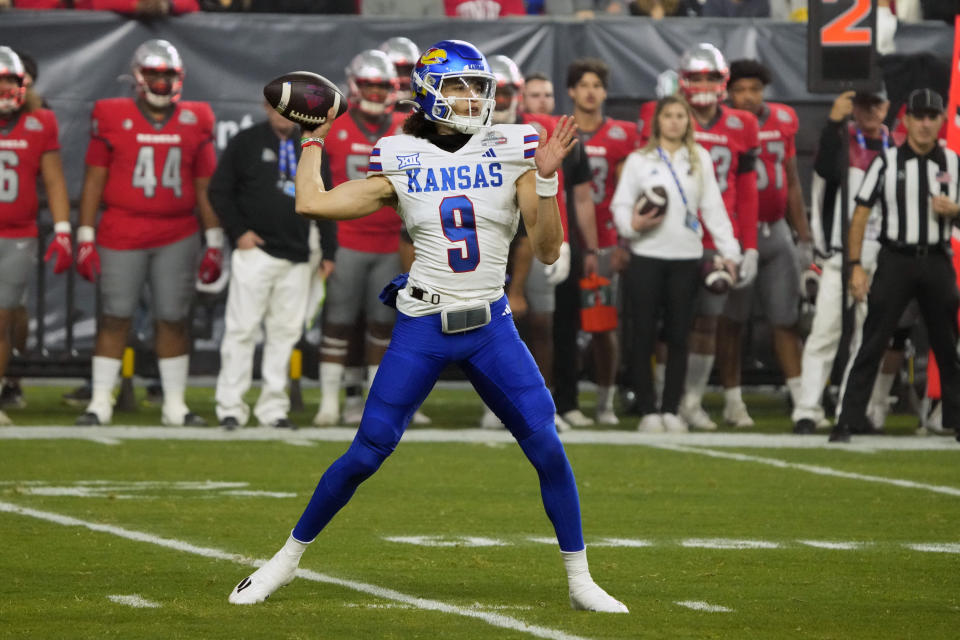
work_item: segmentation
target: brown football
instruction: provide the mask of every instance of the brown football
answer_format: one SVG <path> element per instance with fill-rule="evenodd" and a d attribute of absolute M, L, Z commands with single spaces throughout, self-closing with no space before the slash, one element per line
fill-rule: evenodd
<path fill-rule="evenodd" d="M 637 201 L 635 210 L 641 215 L 646 215 L 653 211 L 653 217 L 657 218 L 665 214 L 668 200 L 666 189 L 661 186 L 655 186 L 649 189 L 646 189 L 642 192 Z"/>
<path fill-rule="evenodd" d="M 701 264 L 703 286 L 712 293 L 717 294 L 722 294 L 727 292 L 732 286 L 735 280 L 723 266 L 722 262 L 718 260 L 704 260 Z"/>
<path fill-rule="evenodd" d="M 336 107 L 336 118 L 346 112 L 348 106 L 346 98 L 335 84 L 315 73 L 304 71 L 298 71 L 280 76 L 264 86 L 263 93 L 266 100 L 276 111 L 286 118 L 301 125 L 307 129 L 313 129 L 323 124 L 331 107 Z"/>

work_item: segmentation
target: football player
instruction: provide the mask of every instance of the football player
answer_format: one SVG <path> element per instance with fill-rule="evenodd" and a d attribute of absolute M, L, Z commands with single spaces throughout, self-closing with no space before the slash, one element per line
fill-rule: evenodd
<path fill-rule="evenodd" d="M 758 118 L 760 150 L 756 163 L 759 229 L 757 239 L 759 259 L 758 274 L 754 284 L 731 291 L 718 327 L 718 362 L 721 381 L 725 389 L 724 420 L 735 427 L 750 427 L 754 424 L 743 401 L 740 389 L 742 328 L 750 315 L 755 288 L 760 288 L 757 297 L 772 327 L 773 345 L 794 406 L 798 403 L 801 384 L 802 343 L 797 327 L 801 290 L 801 274 L 813 263 L 813 248 L 796 161 L 795 136 L 799 126 L 796 114 L 789 106 L 764 100 L 764 90 L 771 80 L 769 69 L 756 60 L 743 59 L 731 62 L 728 86 L 731 106 L 754 114 Z M 794 245 L 791 228 L 798 238 Z"/>
<path fill-rule="evenodd" d="M 22 306 L 27 285 L 34 269 L 38 234 L 37 221 L 38 206 L 37 177 L 42 177 L 54 223 L 55 234 L 44 259 L 53 262 L 54 272 L 60 274 L 71 266 L 73 257 L 67 192 L 59 150 L 58 124 L 53 111 L 26 105 L 27 89 L 25 69 L 20 57 L 10 47 L 0 46 L 0 378 L 4 375 L 10 358 L 15 310 Z M 0 409 L 0 425 L 10 424 L 10 418 Z"/>
<path fill-rule="evenodd" d="M 758 264 L 757 237 L 757 179 L 755 164 L 758 147 L 758 121 L 753 114 L 724 105 L 729 69 L 722 53 L 710 43 L 699 43 L 682 54 L 677 72 L 678 86 L 692 108 L 696 141 L 710 152 L 726 209 L 743 252 L 736 286 L 747 287 L 756 276 Z M 680 407 L 680 416 L 692 427 L 698 429 L 716 429 L 716 424 L 702 407 L 702 401 L 713 365 L 716 349 L 717 319 L 724 309 L 727 294 L 714 294 L 702 289 L 699 293 L 694 327 L 691 336 L 684 397 Z M 643 139 L 648 138 L 656 103 L 648 102 L 641 107 L 640 117 Z M 704 231 L 704 260 L 712 261 L 717 252 L 709 232 Z"/>
<path fill-rule="evenodd" d="M 378 48 L 387 54 L 395 66 L 398 83 L 398 93 L 401 99 L 394 106 L 394 111 L 409 113 L 413 106 L 411 90 L 411 75 L 415 64 L 419 56 L 419 49 L 413 41 L 405 37 L 399 36 L 390 38 L 382 43 Z"/>
<path fill-rule="evenodd" d="M 384 207 L 373 215 L 358 219 L 338 221 L 336 267 L 328 280 L 320 354 L 321 402 L 313 423 L 318 427 L 340 423 L 339 395 L 351 339 L 363 341 L 355 351 L 364 355 L 359 364 L 366 364 L 366 378 L 371 384 L 389 342 L 394 319 L 394 310 L 380 303 L 378 293 L 401 269 L 398 248 L 402 222 L 392 207 Z M 382 136 L 400 134 L 405 115 L 394 111 L 399 85 L 394 65 L 387 54 L 379 50 L 366 50 L 354 57 L 346 70 L 350 106 L 345 117 L 338 119 L 332 128 L 325 147 L 334 185 L 365 177 L 368 169 L 368 160 L 374 145 Z M 362 396 L 348 395 L 343 420 L 358 422 L 362 413 Z M 354 327 L 362 326 L 365 317 L 366 332 L 358 337 Z M 348 382 L 363 379 L 362 368 L 359 375 L 355 371 Z M 430 420 L 420 413 L 416 423 L 427 424 Z"/>
<path fill-rule="evenodd" d="M 224 235 L 207 197 L 207 187 L 216 163 L 213 139 L 214 115 L 207 103 L 180 101 L 185 69 L 177 49 L 165 40 L 149 40 L 138 47 L 131 62 L 137 97 L 98 100 L 94 105 L 77 235 L 78 246 L 77 271 L 83 278 L 99 284 L 102 305 L 92 366 L 92 398 L 77 425 L 108 424 L 112 418 L 114 389 L 133 316 L 144 285 L 149 281 L 156 324 L 156 351 L 163 394 L 162 423 L 168 425 L 200 426 L 206 422 L 188 409 L 184 397 L 189 368 L 188 315 L 196 278 L 207 285 L 220 278 Z M 199 277 L 195 271 L 201 247 L 196 209 L 205 231 L 207 248 L 200 263 Z M 95 222 L 101 201 L 105 206 L 99 221 Z"/>
<path fill-rule="evenodd" d="M 522 214 L 536 258 L 549 265 L 558 259 L 563 234 L 556 197 L 560 162 L 576 142 L 574 121 L 561 119 L 549 141 L 541 145 L 535 129 L 528 125 L 492 125 L 496 81 L 480 51 L 464 41 L 441 41 L 420 57 L 413 79 L 418 109 L 404 124 L 404 135 L 384 137 L 372 149 L 368 178 L 346 182 L 326 193 L 316 178 L 334 111 L 329 112 L 326 124 L 307 134 L 296 180 L 296 209 L 308 217 L 346 219 L 371 215 L 386 205 L 394 206 L 407 225 L 417 250 L 409 278 L 394 281 L 398 318 L 391 341 L 370 392 L 356 438 L 345 454 L 329 467 L 285 545 L 267 563 L 237 585 L 228 598 L 234 604 L 257 604 L 294 578 L 301 554 L 352 496 L 360 483 L 370 477 L 397 446 L 411 417 L 447 365 L 456 363 L 463 368 L 485 402 L 493 407 L 538 472 L 544 505 L 554 527 L 567 571 L 571 606 L 577 609 L 627 613 L 627 608 L 600 588 L 588 574 L 575 480 L 553 422 L 554 405 L 535 363 L 519 337 L 503 289 L 509 247 Z"/>
<path fill-rule="evenodd" d="M 592 169 L 596 225 L 598 241 L 598 275 L 611 281 L 611 296 L 615 301 L 619 273 L 627 264 L 629 256 L 618 244 L 618 237 L 609 206 L 623 164 L 628 154 L 640 147 L 635 124 L 606 117 L 603 112 L 609 80 L 609 67 L 602 60 L 584 59 L 570 64 L 567 73 L 567 89 L 574 106 L 574 117 L 577 123 L 581 142 L 584 146 Z M 596 422 L 606 425 L 616 425 L 619 421 L 613 409 L 614 390 L 618 351 L 616 330 L 592 334 L 597 389 Z M 577 409 L 560 413 L 572 426 L 583 426 L 593 423 Z"/>

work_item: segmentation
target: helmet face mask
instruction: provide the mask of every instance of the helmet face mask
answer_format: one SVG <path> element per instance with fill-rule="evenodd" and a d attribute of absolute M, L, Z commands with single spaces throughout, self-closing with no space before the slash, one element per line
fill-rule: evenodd
<path fill-rule="evenodd" d="M 419 59 L 412 76 L 414 100 L 428 121 L 443 124 L 461 133 L 474 134 L 491 124 L 495 106 L 496 79 L 483 55 L 471 44 L 461 41 L 441 41 L 426 51 Z"/>
<path fill-rule="evenodd" d="M 708 43 L 701 43 L 684 53 L 681 59 L 678 71 L 678 85 L 687 100 L 692 106 L 698 107 L 708 106 L 720 103 L 727 97 L 726 87 L 729 76 L 729 69 L 721 52 L 715 47 Z"/>
<path fill-rule="evenodd" d="M 393 110 L 398 97 L 399 84 L 394 65 L 387 54 L 378 50 L 366 50 L 355 56 L 346 70 L 346 74 L 349 88 L 349 100 L 360 112 L 372 117 L 378 117 Z"/>
<path fill-rule="evenodd" d="M 496 78 L 497 85 L 496 90 L 496 104 L 492 122 L 498 124 L 509 124 L 515 122 L 518 114 L 524 82 L 523 76 L 515 62 L 507 56 L 501 55 L 493 55 L 488 60 L 491 71 Z"/>
<path fill-rule="evenodd" d="M 0 77 L 3 81 L 0 85 L 0 115 L 10 115 L 20 110 L 25 102 L 26 94 L 25 69 L 19 56 L 9 47 L 0 46 Z"/>
<path fill-rule="evenodd" d="M 179 101 L 182 91 L 184 73 L 182 61 L 176 48 L 166 40 L 149 40 L 141 45 L 135 52 L 132 64 L 132 70 L 138 93 L 151 108 L 163 109 Z"/>
<path fill-rule="evenodd" d="M 392 37 L 381 44 L 378 48 L 387 54 L 390 59 L 394 64 L 399 83 L 399 88 L 401 96 L 408 100 L 411 96 L 411 76 L 420 54 L 419 48 L 413 41 L 405 37 Z"/>

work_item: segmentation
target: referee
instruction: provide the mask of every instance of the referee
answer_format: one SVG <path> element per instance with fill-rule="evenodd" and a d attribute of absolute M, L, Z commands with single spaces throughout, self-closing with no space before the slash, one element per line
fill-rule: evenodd
<path fill-rule="evenodd" d="M 937 135 L 945 117 L 942 97 L 928 88 L 912 92 L 908 97 L 906 114 L 907 142 L 900 147 L 889 149 L 876 157 L 869 167 L 856 197 L 857 204 L 849 231 L 849 258 L 852 265 L 850 287 L 853 296 L 861 301 L 870 289 L 862 343 L 851 370 L 840 416 L 829 438 L 830 442 L 848 442 L 852 433 L 874 433 L 865 418 L 866 406 L 881 357 L 905 307 L 914 298 L 918 301 L 936 359 L 941 368 L 944 427 L 960 428 L 960 356 L 957 351 L 958 338 L 957 315 L 960 300 L 949 248 L 951 228 L 960 213 L 960 163 L 955 152 L 937 145 Z M 879 202 L 882 218 L 880 238 L 881 247 L 872 286 L 860 262 L 865 227 L 872 207 Z"/>

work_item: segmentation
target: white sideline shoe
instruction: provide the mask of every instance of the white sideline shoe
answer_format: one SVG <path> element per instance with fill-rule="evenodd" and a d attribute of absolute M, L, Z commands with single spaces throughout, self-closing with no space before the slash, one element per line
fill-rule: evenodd
<path fill-rule="evenodd" d="M 866 410 L 866 416 L 870 423 L 877 429 L 883 429 L 885 421 L 889 412 L 890 407 L 888 402 L 876 403 L 870 402 Z"/>
<path fill-rule="evenodd" d="M 0 426 L 9 426 L 13 425 L 12 420 L 8 417 L 6 413 L 0 410 Z"/>
<path fill-rule="evenodd" d="M 279 588 L 288 584 L 294 579 L 298 563 L 282 550 L 276 553 L 271 559 L 252 574 L 244 579 L 233 589 L 228 599 L 231 604 L 246 605 L 259 603 L 264 601 Z"/>
<path fill-rule="evenodd" d="M 595 422 L 586 416 L 578 409 L 574 409 L 562 414 L 563 420 L 567 422 L 571 427 L 576 428 L 592 426 Z"/>
<path fill-rule="evenodd" d="M 736 428 L 749 428 L 756 425 L 749 414 L 745 403 L 741 402 L 737 403 L 724 405 L 723 418 L 727 424 Z"/>
<path fill-rule="evenodd" d="M 630 613 L 625 605 L 608 594 L 594 582 L 590 580 L 588 584 L 580 585 L 576 589 L 571 588 L 569 594 L 571 607 L 575 610 L 582 610 L 607 613 Z"/>
<path fill-rule="evenodd" d="M 832 427 L 832 423 L 830 419 L 826 417 L 822 417 L 816 424 L 816 429 L 827 429 Z"/>
<path fill-rule="evenodd" d="M 340 423 L 338 410 L 334 409 L 333 411 L 325 411 L 322 406 L 318 411 L 313 420 L 313 424 L 318 427 L 335 425 Z"/>
<path fill-rule="evenodd" d="M 362 418 L 364 407 L 364 403 L 362 398 L 358 396 L 354 397 L 348 397 L 344 403 L 343 418 L 343 422 L 349 424 L 359 424 Z"/>
<path fill-rule="evenodd" d="M 682 404 L 679 411 L 679 417 L 683 419 L 690 427 L 695 429 L 712 431 L 717 429 L 717 425 L 710 417 L 699 403 L 693 406 Z"/>
<path fill-rule="evenodd" d="M 565 432 L 570 431 L 572 427 L 557 413 L 554 417 L 556 430 L 559 432 Z"/>
<path fill-rule="evenodd" d="M 427 416 L 418 410 L 414 414 L 412 417 L 411 422 L 416 425 L 427 425 L 432 423 L 432 419 Z"/>
<path fill-rule="evenodd" d="M 643 416 L 640 421 L 637 428 L 638 432 L 645 433 L 663 433 L 665 430 L 661 414 L 651 413 Z"/>
<path fill-rule="evenodd" d="M 669 413 L 664 413 L 660 415 L 664 431 L 670 433 L 686 433 L 689 431 L 689 427 L 684 420 L 675 414 Z"/>
<path fill-rule="evenodd" d="M 597 414 L 596 419 L 596 423 L 602 425 L 618 425 L 620 421 L 613 410 L 608 409 Z"/>
<path fill-rule="evenodd" d="M 492 410 L 485 406 L 483 415 L 480 422 L 480 427 L 483 429 L 500 429 L 505 428 L 505 426 Z"/>

